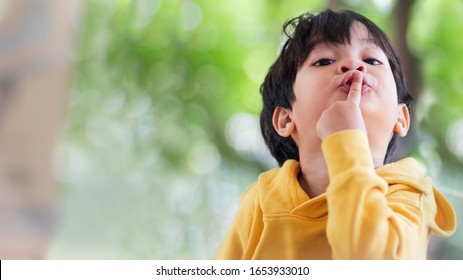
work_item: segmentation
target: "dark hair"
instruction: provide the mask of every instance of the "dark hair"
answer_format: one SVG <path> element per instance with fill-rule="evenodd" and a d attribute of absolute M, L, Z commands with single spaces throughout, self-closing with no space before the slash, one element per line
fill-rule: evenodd
<path fill-rule="evenodd" d="M 398 57 L 385 33 L 371 21 L 365 17 L 352 11 L 345 11 L 335 12 L 329 9 L 317 14 L 305 13 L 286 22 L 283 26 L 283 33 L 287 38 L 276 61 L 270 68 L 260 89 L 263 100 L 263 107 L 260 118 L 261 131 L 265 141 L 271 153 L 281 166 L 286 160 L 291 159 L 299 160 L 298 148 L 292 137 L 281 137 L 273 127 L 272 120 L 274 111 L 276 107 L 291 108 L 295 98 L 293 87 L 298 69 L 304 62 L 315 45 L 320 42 L 339 44 L 349 43 L 352 23 L 358 22 L 364 25 L 373 38 L 375 44 L 379 46 L 388 58 L 397 89 L 398 103 L 405 103 L 410 111 L 413 98 L 409 93 L 405 83 L 405 77 Z M 388 146 L 385 158 L 385 164 L 390 159 L 396 147 L 397 134 L 395 132 Z"/>

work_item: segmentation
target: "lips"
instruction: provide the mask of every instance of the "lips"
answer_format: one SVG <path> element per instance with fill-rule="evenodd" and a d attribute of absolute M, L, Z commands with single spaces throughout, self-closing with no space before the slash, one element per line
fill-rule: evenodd
<path fill-rule="evenodd" d="M 354 72 L 349 72 L 342 80 L 340 85 L 339 86 L 343 88 L 347 92 L 345 93 L 349 93 L 353 79 Z M 365 76 L 363 76 L 362 81 L 362 86 L 361 93 L 363 94 L 366 89 L 370 87 L 368 80 Z"/>

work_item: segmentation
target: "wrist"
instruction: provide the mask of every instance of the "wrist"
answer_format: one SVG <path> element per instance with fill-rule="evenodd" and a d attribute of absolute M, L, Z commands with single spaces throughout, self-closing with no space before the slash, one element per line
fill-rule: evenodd
<path fill-rule="evenodd" d="M 328 170 L 330 178 L 348 169 L 355 168 L 364 168 L 371 169 L 374 173 L 374 167 L 366 133 L 358 130 L 342 130 L 331 135 L 322 141 L 322 150 Z"/>

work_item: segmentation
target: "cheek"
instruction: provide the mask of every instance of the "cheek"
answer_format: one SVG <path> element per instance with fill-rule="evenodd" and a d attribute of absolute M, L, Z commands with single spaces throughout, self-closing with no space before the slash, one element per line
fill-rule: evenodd
<path fill-rule="evenodd" d="M 385 98 L 386 98 L 395 104 L 397 104 L 397 87 L 392 73 L 391 71 L 383 83 L 385 88 L 384 90 L 386 95 Z"/>
<path fill-rule="evenodd" d="M 388 135 L 393 129 L 395 125 L 398 115 L 397 110 L 397 98 L 392 94 L 395 94 L 395 90 L 386 95 L 381 98 L 374 99 L 361 105 L 361 109 L 367 129 L 369 128 L 375 130 L 379 134 L 384 135 Z"/>
<path fill-rule="evenodd" d="M 301 79 L 295 84 L 294 89 L 296 100 L 293 105 L 293 111 L 295 119 L 299 124 L 299 125 L 310 126 L 311 123 L 315 123 L 318 119 L 321 113 L 319 109 L 322 105 L 322 99 L 320 96 L 320 91 L 314 86 L 314 81 L 308 78 L 304 79 Z"/>
<path fill-rule="evenodd" d="M 293 105 L 293 117 L 298 131 L 303 131 L 309 133 L 312 131 L 316 131 L 316 125 L 323 111 L 323 106 L 319 100 L 311 99 L 312 98 L 301 98 L 296 101 Z"/>
<path fill-rule="evenodd" d="M 382 76 L 382 79 L 378 79 L 377 87 L 375 87 L 371 93 L 366 95 L 363 99 L 361 103 L 361 109 L 364 116 L 366 122 L 369 119 L 376 122 L 384 127 L 388 129 L 393 126 L 397 117 L 397 107 L 398 103 L 397 96 L 397 91 L 395 81 L 391 73 Z"/>
<path fill-rule="evenodd" d="M 310 103 L 311 102 L 299 102 L 303 100 L 299 100 L 299 101 L 294 103 L 293 108 L 293 116 L 298 126 L 305 125 L 306 125 L 311 122 L 311 121 L 314 117 L 314 112 L 313 108 Z"/>

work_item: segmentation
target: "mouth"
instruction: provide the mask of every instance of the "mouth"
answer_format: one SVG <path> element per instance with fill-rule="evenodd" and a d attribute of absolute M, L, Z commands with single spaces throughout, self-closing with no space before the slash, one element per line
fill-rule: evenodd
<path fill-rule="evenodd" d="M 345 76 L 341 82 L 340 87 L 344 88 L 347 94 L 350 91 L 353 79 L 353 72 L 350 72 Z M 367 88 L 368 89 L 370 87 L 368 82 L 365 76 L 363 76 L 362 80 L 362 84 L 361 93 L 363 94 Z"/>

